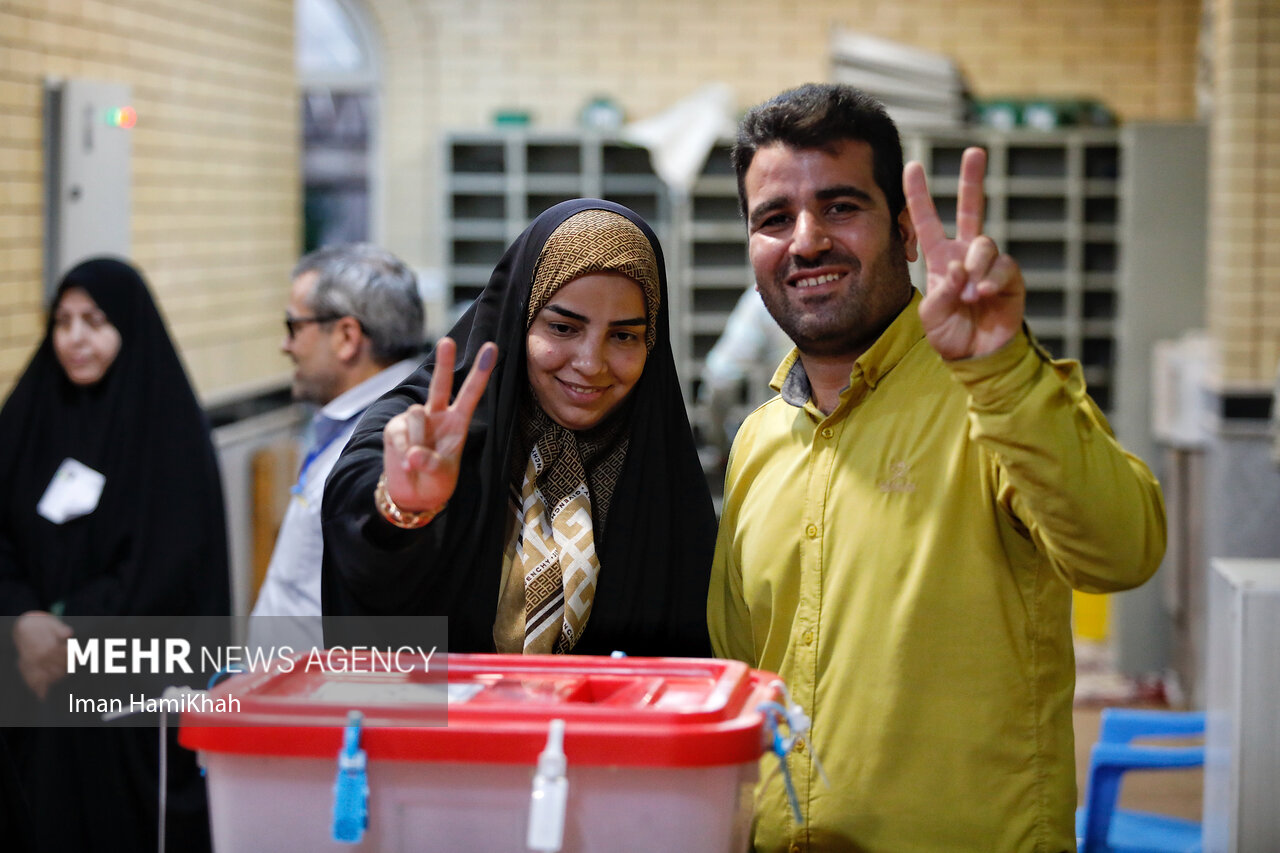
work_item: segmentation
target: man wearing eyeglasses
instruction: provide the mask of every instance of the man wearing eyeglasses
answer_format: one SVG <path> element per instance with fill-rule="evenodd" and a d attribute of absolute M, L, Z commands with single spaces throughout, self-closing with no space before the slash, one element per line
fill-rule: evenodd
<path fill-rule="evenodd" d="M 320 509 L 325 479 L 366 408 L 415 369 L 424 348 L 424 312 L 415 274 L 391 253 L 366 243 L 323 247 L 303 257 L 293 269 L 282 350 L 294 363 L 292 398 L 321 406 L 312 421 L 306 452 L 250 622 L 249 643 L 263 650 L 288 646 L 294 652 L 322 646 L 320 584 L 322 545 Z"/>

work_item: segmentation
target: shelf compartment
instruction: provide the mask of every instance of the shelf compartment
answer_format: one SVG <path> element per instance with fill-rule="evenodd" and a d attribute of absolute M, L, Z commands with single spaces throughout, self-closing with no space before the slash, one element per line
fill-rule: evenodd
<path fill-rule="evenodd" d="M 648 149 L 641 147 L 618 144 L 603 144 L 602 149 L 603 170 L 605 175 L 639 175 L 654 176 Z"/>
<path fill-rule="evenodd" d="M 1083 267 L 1086 273 L 1114 273 L 1117 269 L 1117 245 L 1113 242 L 1103 242 L 1091 241 L 1084 244 Z"/>
<path fill-rule="evenodd" d="M 466 221 L 477 220 L 503 220 L 506 216 L 506 200 L 505 195 L 493 194 L 479 194 L 455 193 L 450 196 L 450 213 L 453 219 Z"/>
<path fill-rule="evenodd" d="M 1068 173 L 1068 150 L 1059 144 L 1030 146 L 1026 145 L 1009 146 L 1007 153 L 1007 175 L 1016 178 L 1066 178 Z"/>
<path fill-rule="evenodd" d="M 710 288 L 693 291 L 692 309 L 695 314 L 718 314 L 723 315 L 723 319 L 727 319 L 729 313 L 733 310 L 742 294 L 743 288 Z M 719 327 L 723 328 L 723 322 Z"/>
<path fill-rule="evenodd" d="M 1088 180 L 1102 179 L 1112 181 L 1118 180 L 1121 174 L 1120 148 L 1116 145 L 1109 144 L 1105 145 L 1090 145 L 1085 147 L 1084 154 L 1084 177 Z"/>
<path fill-rule="evenodd" d="M 1067 220 L 1067 199 L 1061 196 L 1024 196 L 1009 196 L 1006 201 L 1006 220 L 1011 223 L 1018 222 L 1055 223 L 1061 227 Z"/>
<path fill-rule="evenodd" d="M 662 218 L 660 212 L 661 202 L 658 196 L 653 194 L 639 194 L 605 191 L 603 197 L 607 200 L 613 201 L 631 209 L 652 226 Z"/>
<path fill-rule="evenodd" d="M 736 227 L 743 228 L 743 221 L 739 211 L 738 199 L 735 192 L 734 196 L 714 195 L 716 196 L 698 195 L 693 196 L 691 200 L 691 219 L 694 224 L 707 223 L 733 223 Z"/>
<path fill-rule="evenodd" d="M 456 173 L 467 174 L 483 173 L 488 174 L 504 174 L 507 169 L 506 147 L 504 142 L 475 143 L 457 142 L 450 147 L 451 170 Z"/>
<path fill-rule="evenodd" d="M 1035 271 L 1060 271 L 1066 269 L 1067 255 L 1067 243 L 1062 240 L 1028 240 L 1018 239 L 1008 241 L 1006 250 L 1019 264 L 1024 270 Z"/>
<path fill-rule="evenodd" d="M 1029 318 L 1053 318 L 1062 316 L 1065 310 L 1066 296 L 1063 291 L 1046 291 L 1030 290 L 1026 292 L 1025 315 Z"/>
<path fill-rule="evenodd" d="M 711 241 L 699 241 L 692 244 L 691 251 L 691 261 L 694 267 L 713 266 L 726 266 L 733 265 L 741 267 L 748 267 L 749 263 L 745 239 L 734 241 L 719 240 Z"/>
<path fill-rule="evenodd" d="M 1114 225 L 1118 223 L 1118 199 L 1111 195 L 1087 198 L 1084 201 L 1084 220 L 1087 225 Z"/>
<path fill-rule="evenodd" d="M 582 173 L 582 145 L 571 143 L 531 142 L 526 145 L 525 155 L 527 172 L 532 175 L 536 174 L 577 175 Z"/>
<path fill-rule="evenodd" d="M 493 265 L 499 260 L 506 247 L 505 241 L 500 239 L 463 239 L 459 238 L 453 240 L 451 246 L 452 250 L 451 255 L 454 264 L 463 265 Z"/>
<path fill-rule="evenodd" d="M 1116 315 L 1117 300 L 1114 291 L 1087 291 L 1083 294 L 1082 305 L 1082 315 L 1086 320 L 1095 319 L 1114 319 Z"/>

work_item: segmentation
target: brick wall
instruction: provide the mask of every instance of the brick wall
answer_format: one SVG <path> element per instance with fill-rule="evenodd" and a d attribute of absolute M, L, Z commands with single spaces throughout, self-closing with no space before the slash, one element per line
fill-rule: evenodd
<path fill-rule="evenodd" d="M 444 81 L 440 113 L 456 122 L 486 123 L 495 105 L 527 105 L 546 123 L 570 121 L 588 97 L 600 91 L 614 93 L 635 116 L 662 109 L 703 82 L 724 81 L 734 86 L 745 106 L 791 84 L 827 77 L 828 35 L 835 24 L 950 54 L 962 66 L 978 94 L 1084 95 L 1104 99 L 1126 118 L 1182 118 L 1191 114 L 1195 46 L 1200 8 L 1196 0 L 1085 0 L 1067 5 L 1056 0 L 985 0 L 962 3 L 946 0 L 886 3 L 875 0 L 646 0 L 419 0 L 436 25 L 436 52 Z"/>
<path fill-rule="evenodd" d="M 293 3 L 287 0 L 8 0 L 0 6 L 0 394 L 6 394 L 43 332 L 41 103 L 45 76 L 79 77 L 130 84 L 140 121 L 133 131 L 132 254 L 156 295 L 199 392 L 227 392 L 287 374 L 287 363 L 278 353 L 280 314 L 287 290 L 287 275 L 299 247 L 298 111 L 293 60 Z"/>
<path fill-rule="evenodd" d="M 1220 352 L 1217 380 L 1224 390 L 1268 388 L 1280 362 L 1280 5 L 1273 0 L 1215 0 L 1212 61 L 1214 83 L 1210 170 L 1210 259 L 1207 301 L 1209 326 Z"/>

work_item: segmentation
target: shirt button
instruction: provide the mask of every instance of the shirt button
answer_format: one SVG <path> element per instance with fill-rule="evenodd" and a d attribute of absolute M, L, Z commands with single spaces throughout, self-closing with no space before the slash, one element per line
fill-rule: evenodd
<path fill-rule="evenodd" d="M 794 749 L 797 754 L 803 754 L 805 751 L 805 742 L 803 738 L 798 738 L 794 745 Z"/>
<path fill-rule="evenodd" d="M 812 630 L 805 630 L 802 635 L 802 639 L 805 645 L 811 645 L 814 639 L 814 635 Z"/>
<path fill-rule="evenodd" d="M 799 844 L 792 844 L 789 849 L 789 853 L 802 853 L 802 849 Z"/>
<path fill-rule="evenodd" d="M 813 524 L 808 524 L 805 530 L 805 533 L 808 538 L 816 538 L 818 534 L 818 530 L 817 526 Z"/>
<path fill-rule="evenodd" d="M 826 427 L 821 430 L 821 437 L 828 439 L 832 438 L 834 434 L 834 430 L 830 427 Z"/>

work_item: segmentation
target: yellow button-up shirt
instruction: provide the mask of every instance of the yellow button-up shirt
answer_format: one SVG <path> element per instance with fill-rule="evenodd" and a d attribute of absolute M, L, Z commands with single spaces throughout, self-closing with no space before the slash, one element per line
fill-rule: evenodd
<path fill-rule="evenodd" d="M 1052 361 L 1023 334 L 991 356 L 945 363 L 926 341 L 913 301 L 857 363 L 835 410 L 826 416 L 808 399 L 806 378 L 793 351 L 773 377 L 779 395 L 751 414 L 738 433 L 730 460 L 707 614 L 716 652 L 780 674 L 813 721 L 809 747 L 787 758 L 806 822 L 793 819 L 776 757 L 762 759 L 755 832 L 757 850 L 958 851 L 1074 851 L 1073 655 L 1070 625 L 1070 588 L 1102 592 L 1138 586 L 1156 570 L 1165 546 L 1162 493 L 1146 465 L 1120 448 L 1086 391 L 1077 363 Z M 815 751 L 832 784 L 824 786 L 812 761 Z"/>

